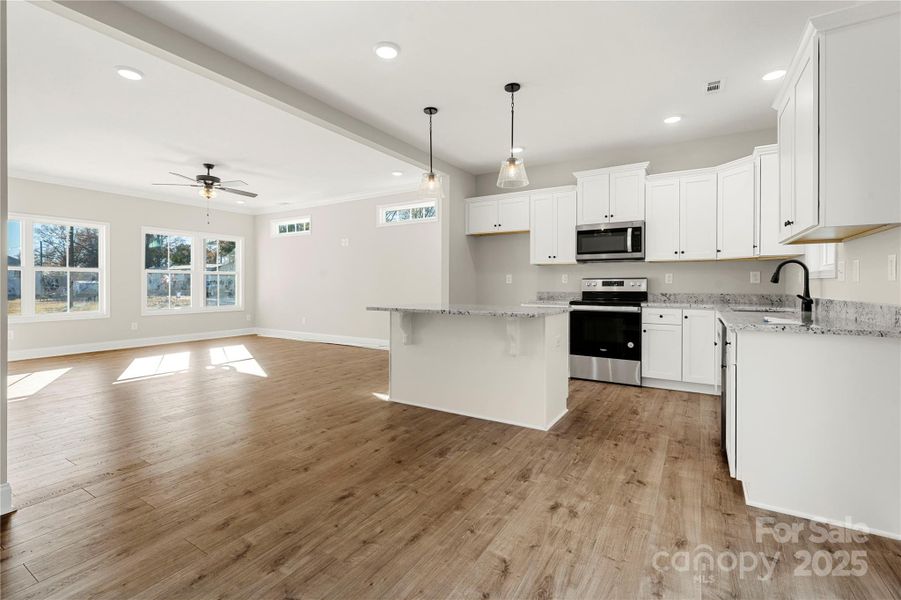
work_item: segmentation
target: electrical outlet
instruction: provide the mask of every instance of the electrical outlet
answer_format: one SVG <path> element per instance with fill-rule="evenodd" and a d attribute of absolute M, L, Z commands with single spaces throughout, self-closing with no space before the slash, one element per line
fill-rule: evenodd
<path fill-rule="evenodd" d="M 846 261 L 842 260 L 837 262 L 837 271 L 836 275 L 838 281 L 845 281 L 846 276 L 845 275 L 845 262 Z"/>
<path fill-rule="evenodd" d="M 131 322 L 130 327 L 131 330 L 134 331 L 138 330 L 138 322 Z"/>
<path fill-rule="evenodd" d="M 888 256 L 887 267 L 888 274 L 887 272 L 888 281 L 892 282 L 896 281 L 897 277 L 897 255 L 893 254 Z"/>
<path fill-rule="evenodd" d="M 673 282 L 673 274 L 671 273 L 666 273 L 665 276 L 665 283 L 668 284 L 672 284 Z"/>
<path fill-rule="evenodd" d="M 342 247 L 348 247 L 349 245 L 349 238 L 341 238 L 340 243 Z"/>
<path fill-rule="evenodd" d="M 758 271 L 754 271 L 750 272 L 750 283 L 753 284 L 759 284 L 760 282 L 760 272 Z"/>
<path fill-rule="evenodd" d="M 246 315 L 246 320 L 247 322 L 251 322 L 252 320 L 252 314 L 248 313 Z"/>
<path fill-rule="evenodd" d="M 568 274 L 562 274 L 561 277 L 561 283 L 566 284 L 568 283 Z"/>
<path fill-rule="evenodd" d="M 305 316 L 304 315 L 301 319 L 301 323 L 302 325 L 306 325 L 307 320 Z"/>
<path fill-rule="evenodd" d="M 852 282 L 860 282 L 860 263 L 859 259 L 854 259 L 852 262 Z"/>
<path fill-rule="evenodd" d="M 512 284 L 513 278 L 512 279 L 512 274 L 506 274 L 505 280 L 506 284 Z"/>
<path fill-rule="evenodd" d="M 8 331 L 8 340 L 12 341 L 14 338 L 14 330 L 10 329 Z"/>

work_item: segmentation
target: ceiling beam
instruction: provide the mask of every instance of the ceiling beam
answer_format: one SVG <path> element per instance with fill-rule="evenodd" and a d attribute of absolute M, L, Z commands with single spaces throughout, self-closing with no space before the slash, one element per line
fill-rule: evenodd
<path fill-rule="evenodd" d="M 314 97 L 272 77 L 136 11 L 118 2 L 101 0 L 55 0 L 32 2 L 38 6 L 70 19 L 235 90 L 388 155 L 425 168 L 429 164 L 427 153 L 333 107 Z M 437 170 L 452 175 L 473 175 L 451 164 L 437 159 L 435 165 Z"/>

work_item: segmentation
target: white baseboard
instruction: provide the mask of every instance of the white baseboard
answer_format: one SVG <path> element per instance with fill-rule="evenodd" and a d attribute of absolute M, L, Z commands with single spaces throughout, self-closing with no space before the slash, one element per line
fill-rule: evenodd
<path fill-rule="evenodd" d="M 390 342 L 386 339 L 357 337 L 317 333 L 265 328 L 258 328 L 254 331 L 259 335 L 265 337 L 270 337 L 293 340 L 335 344 L 353 346 L 375 349 L 387 350 Z"/>
<path fill-rule="evenodd" d="M 256 334 L 256 330 L 252 328 L 240 329 L 192 333 L 164 336 L 106 341 L 102 342 L 78 344 L 21 350 L 10 350 L 8 358 L 9 362 L 21 360 L 95 352 L 196 341 Z"/>
<path fill-rule="evenodd" d="M 720 394 L 719 386 L 705 384 L 689 383 L 678 381 L 674 381 L 642 377 L 642 387 L 648 387 L 678 391 L 716 395 Z"/>
<path fill-rule="evenodd" d="M 6 514 L 12 511 L 12 498 L 11 487 L 8 482 L 0 483 L 0 515 Z"/>
<path fill-rule="evenodd" d="M 901 532 L 890 532 L 882 530 L 859 526 L 849 522 L 836 520 L 817 515 L 752 501 L 749 501 L 746 496 L 745 502 L 749 506 L 765 510 L 784 514 L 806 519 L 817 522 L 862 532 L 866 534 L 871 534 L 888 538 L 895 540 L 901 540 Z"/>

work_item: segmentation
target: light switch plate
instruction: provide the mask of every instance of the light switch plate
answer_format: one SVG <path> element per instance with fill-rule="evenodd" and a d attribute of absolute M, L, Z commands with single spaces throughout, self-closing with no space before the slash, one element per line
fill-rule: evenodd
<path fill-rule="evenodd" d="M 564 284 L 568 283 L 568 274 L 562 274 L 561 277 L 561 282 Z"/>
<path fill-rule="evenodd" d="M 838 281 L 845 281 L 846 276 L 845 273 L 845 262 L 846 261 L 842 260 L 837 262 L 837 272 L 836 276 Z"/>
<path fill-rule="evenodd" d="M 671 273 L 666 273 L 665 276 L 665 283 L 668 284 L 672 284 L 673 282 L 673 274 Z"/>
<path fill-rule="evenodd" d="M 860 282 L 860 263 L 859 259 L 854 259 L 852 262 L 852 282 Z"/>
<path fill-rule="evenodd" d="M 14 338 L 14 331 L 11 329 L 9 329 L 8 332 L 8 340 L 12 341 Z"/>
<path fill-rule="evenodd" d="M 134 331 L 138 330 L 138 322 L 131 322 L 131 323 L 130 327 L 132 331 Z"/>
<path fill-rule="evenodd" d="M 348 247 L 349 245 L 349 238 L 341 238 L 340 242 L 342 247 Z"/>
<path fill-rule="evenodd" d="M 505 278 L 506 284 L 512 284 L 512 279 L 513 281 L 512 274 L 507 274 Z"/>
<path fill-rule="evenodd" d="M 888 255 L 887 268 L 888 274 L 887 272 L 888 281 L 892 282 L 897 280 L 897 255 L 893 254 Z"/>
<path fill-rule="evenodd" d="M 750 283 L 755 284 L 759 284 L 760 282 L 760 272 L 758 271 L 751 271 L 750 274 Z"/>

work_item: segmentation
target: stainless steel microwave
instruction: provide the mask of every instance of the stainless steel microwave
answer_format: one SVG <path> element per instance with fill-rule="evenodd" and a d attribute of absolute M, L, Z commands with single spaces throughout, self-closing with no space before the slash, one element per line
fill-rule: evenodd
<path fill-rule="evenodd" d="M 576 231 L 576 259 L 581 262 L 627 260 L 644 260 L 645 254 L 643 230 L 645 221 L 630 221 L 627 222 L 590 224 L 577 226 Z"/>

